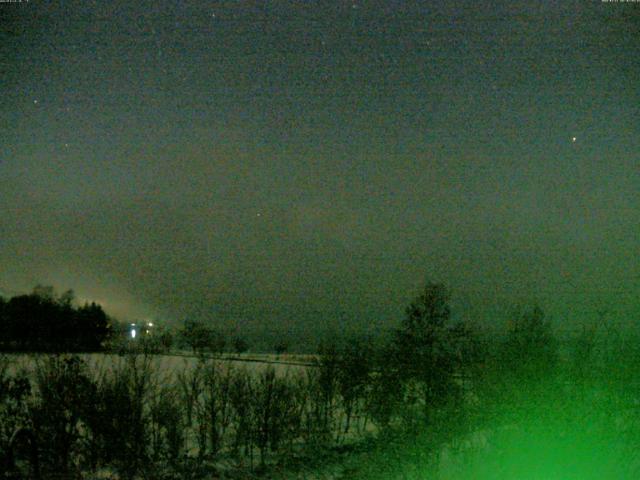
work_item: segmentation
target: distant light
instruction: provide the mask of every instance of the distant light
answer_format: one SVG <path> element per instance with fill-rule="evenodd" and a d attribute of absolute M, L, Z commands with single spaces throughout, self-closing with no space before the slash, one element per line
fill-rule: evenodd
<path fill-rule="evenodd" d="M 574 136 L 573 138 L 572 136 L 572 142 L 575 143 L 577 139 L 578 138 Z"/>
<path fill-rule="evenodd" d="M 155 326 L 154 325 L 152 322 L 148 322 L 148 326 L 151 327 Z"/>
<path fill-rule="evenodd" d="M 133 329 L 131 331 L 131 338 L 134 339 L 136 338 L 136 331 L 137 330 Z"/>

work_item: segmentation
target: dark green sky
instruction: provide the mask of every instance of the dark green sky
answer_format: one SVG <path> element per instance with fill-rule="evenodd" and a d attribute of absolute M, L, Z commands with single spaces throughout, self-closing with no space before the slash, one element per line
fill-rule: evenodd
<path fill-rule="evenodd" d="M 446 281 L 454 290 L 460 311 L 473 316 L 510 302 L 537 299 L 557 314 L 579 320 L 586 310 L 603 307 L 638 316 L 640 205 L 640 5 L 594 1 L 432 2 L 143 2 L 36 1 L 0 5 L 2 89 L 0 109 L 0 289 L 22 292 L 41 282 L 75 290 L 80 298 L 97 299 L 120 317 L 156 316 L 175 320 L 193 314 L 247 327 L 269 325 L 300 332 L 312 325 L 369 324 L 371 329 L 394 323 L 425 278 Z"/>

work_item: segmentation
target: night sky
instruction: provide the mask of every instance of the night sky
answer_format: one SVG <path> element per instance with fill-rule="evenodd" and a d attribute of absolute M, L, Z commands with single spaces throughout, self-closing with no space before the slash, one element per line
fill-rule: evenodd
<path fill-rule="evenodd" d="M 341 328 L 374 332 L 400 321 L 405 306 L 427 279 L 446 282 L 453 290 L 457 314 L 485 322 L 499 321 L 495 312 L 516 302 L 538 301 L 560 321 L 575 325 L 605 309 L 611 317 L 639 321 L 640 263 L 640 4 L 591 1 L 432 2 L 302 1 L 284 2 L 36 1 L 0 4 L 0 127 L 0 290 L 7 294 L 28 291 L 38 283 L 74 289 L 79 299 L 96 300 L 119 319 L 155 318 L 176 322 L 191 316 L 245 331 L 282 331 L 294 335 Z"/>

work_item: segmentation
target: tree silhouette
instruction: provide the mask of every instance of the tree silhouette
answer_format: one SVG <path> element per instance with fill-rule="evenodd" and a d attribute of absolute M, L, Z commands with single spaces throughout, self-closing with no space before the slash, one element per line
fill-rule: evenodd
<path fill-rule="evenodd" d="M 427 283 L 421 294 L 407 307 L 405 316 L 400 329 L 395 332 L 395 346 L 399 375 L 404 381 L 414 385 L 421 394 L 421 399 L 427 417 L 433 408 L 444 405 L 458 389 L 453 379 L 457 362 L 455 335 L 450 325 L 451 315 L 449 303 L 450 293 L 444 285 L 439 283 Z"/>
<path fill-rule="evenodd" d="M 558 359 L 558 345 L 543 310 L 537 304 L 531 308 L 516 313 L 510 323 L 506 339 L 501 348 L 501 360 L 502 364 L 509 367 L 509 371 L 520 379 L 529 383 L 541 381 L 549 378 L 555 370 Z"/>
<path fill-rule="evenodd" d="M 206 351 L 218 353 L 223 352 L 226 342 L 225 337 L 219 332 L 207 326 L 202 322 L 191 320 L 186 320 L 180 332 L 181 340 L 195 353 L 202 353 Z"/>
<path fill-rule="evenodd" d="M 76 313 L 76 327 L 78 331 L 76 337 L 80 348 L 90 350 L 98 350 L 102 347 L 102 342 L 110 335 L 110 323 L 108 317 L 101 307 L 93 302 L 90 304 L 86 304 L 78 309 Z"/>
<path fill-rule="evenodd" d="M 550 324 L 543 311 L 538 305 L 514 312 L 508 326 L 506 337 L 498 346 L 491 360 L 492 365 L 487 367 L 486 389 L 483 395 L 489 411 L 512 420 L 527 415 L 542 415 L 538 408 L 553 405 L 552 396 L 559 391 L 555 382 L 558 378 L 558 344 L 553 334 Z"/>
<path fill-rule="evenodd" d="M 7 311 L 7 302 L 4 297 L 0 296 L 0 344 L 6 343 L 9 339 L 8 327 L 9 327 L 7 314 L 6 309 Z"/>
<path fill-rule="evenodd" d="M 242 337 L 238 336 L 233 339 L 233 347 L 235 352 L 239 354 L 245 353 L 249 348 L 248 342 Z"/>
<path fill-rule="evenodd" d="M 111 322 L 100 306 L 94 303 L 77 308 L 73 304 L 74 295 L 71 289 L 57 297 L 53 288 L 38 285 L 31 294 L 14 296 L 8 302 L 0 301 L 0 347 L 6 350 L 61 351 L 99 351 L 110 333 Z"/>

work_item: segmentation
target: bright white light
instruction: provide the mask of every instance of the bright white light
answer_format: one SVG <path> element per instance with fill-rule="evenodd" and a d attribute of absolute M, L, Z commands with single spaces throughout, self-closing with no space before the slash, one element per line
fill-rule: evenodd
<path fill-rule="evenodd" d="M 149 327 L 153 327 L 153 323 L 151 322 L 149 322 L 148 325 Z"/>
<path fill-rule="evenodd" d="M 136 338 L 136 331 L 135 329 L 131 329 L 131 338 L 134 339 Z"/>
<path fill-rule="evenodd" d="M 578 138 L 574 136 L 573 138 L 572 136 L 572 142 L 574 142 L 575 143 L 577 139 Z"/>

